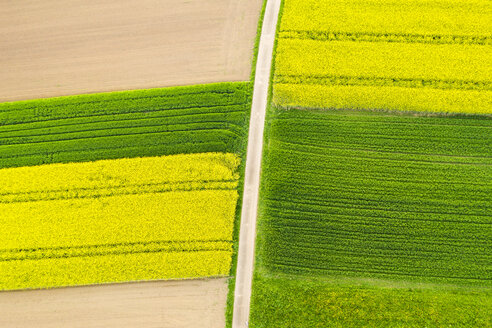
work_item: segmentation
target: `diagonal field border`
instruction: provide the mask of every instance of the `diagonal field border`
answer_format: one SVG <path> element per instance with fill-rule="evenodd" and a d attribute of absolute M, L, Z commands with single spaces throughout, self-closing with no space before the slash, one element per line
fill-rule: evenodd
<path fill-rule="evenodd" d="M 232 328 L 247 328 L 248 324 L 254 263 L 256 228 L 261 163 L 263 144 L 263 136 L 272 62 L 274 44 L 279 13 L 282 0 L 267 0 L 263 24 L 261 31 L 252 103 L 248 141 L 241 220 L 240 228 L 238 258 L 235 289 Z"/>

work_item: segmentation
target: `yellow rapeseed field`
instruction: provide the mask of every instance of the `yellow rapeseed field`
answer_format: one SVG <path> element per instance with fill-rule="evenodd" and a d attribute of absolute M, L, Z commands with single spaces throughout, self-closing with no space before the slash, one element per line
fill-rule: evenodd
<path fill-rule="evenodd" d="M 296 30 L 303 30 L 360 33 L 379 33 L 443 35 L 492 36 L 490 25 L 492 18 L 492 12 L 490 1 L 484 0 L 375 0 L 368 1 L 363 0 L 286 0 L 281 25 L 281 31 Z"/>
<path fill-rule="evenodd" d="M 238 195 L 237 191 L 239 158 L 233 154 L 206 153 L 145 158 L 106 160 L 84 163 L 57 164 L 0 170 L 0 229 L 3 233 L 0 248 L 0 289 L 28 288 L 148 279 L 180 278 L 228 274 L 232 255 L 232 234 Z"/>
<path fill-rule="evenodd" d="M 378 110 L 383 109 L 405 111 L 450 112 L 477 113 L 491 113 L 492 103 L 492 91 L 485 92 L 474 90 L 463 90 L 411 88 L 388 86 L 341 86 L 319 85 L 276 84 L 274 93 L 276 101 L 286 107 L 326 108 L 345 109 Z"/>
<path fill-rule="evenodd" d="M 60 200 L 4 203 L 0 204 L 0 225 L 2 232 L 2 249 L 28 249 L 124 243 L 129 242 L 187 240 L 232 240 L 232 228 L 237 198 L 237 190 L 200 190 L 196 191 L 154 193 L 91 198 L 80 198 Z"/>
<path fill-rule="evenodd" d="M 235 180 L 239 178 L 237 170 L 240 162 L 239 157 L 233 154 L 213 153 L 200 153 L 198 154 L 186 154 L 156 157 L 109 160 L 102 160 L 94 162 L 59 164 L 4 169 L 0 170 L 0 195 L 11 193 L 22 193 L 40 191 L 45 192 L 49 190 L 95 189 L 99 189 L 115 187 L 127 187 L 131 185 L 146 185 L 160 183 L 174 183 L 186 181 Z"/>
<path fill-rule="evenodd" d="M 73 285 L 95 284 L 105 282 L 112 282 L 161 279 L 176 279 L 228 275 L 230 266 L 232 250 L 213 250 L 203 251 L 173 252 L 152 252 L 113 254 L 93 256 L 47 258 L 40 260 L 0 261 L 0 289 L 11 289 L 42 288 Z"/>
<path fill-rule="evenodd" d="M 492 60 L 492 47 L 485 48 L 480 45 L 472 45 L 450 44 L 431 45 L 419 43 L 379 42 L 361 42 L 341 41 L 323 42 L 312 40 L 294 40 L 286 39 L 279 43 L 278 49 L 276 71 L 276 75 L 329 76 L 345 76 L 370 78 L 375 77 L 401 79 L 450 80 L 460 80 L 480 82 L 485 82 L 492 78 L 492 65 L 488 65 Z"/>
<path fill-rule="evenodd" d="M 416 0 L 404 1 L 382 0 L 371 1 L 349 0 L 318 1 L 314 0 L 286 0 L 282 18 L 276 55 L 274 78 L 274 103 L 281 107 L 310 107 L 344 109 L 348 108 L 393 110 L 492 114 L 491 98 L 492 94 L 492 32 L 489 25 L 492 20 L 492 2 L 477 0 Z"/>

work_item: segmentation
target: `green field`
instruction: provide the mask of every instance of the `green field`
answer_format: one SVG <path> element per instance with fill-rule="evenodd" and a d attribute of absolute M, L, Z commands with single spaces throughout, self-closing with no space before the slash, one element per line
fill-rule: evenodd
<path fill-rule="evenodd" d="M 329 327 L 412 327 L 416 328 L 429 327 L 490 327 L 492 323 L 490 310 L 492 306 L 492 292 L 486 289 L 451 286 L 443 287 L 436 285 L 416 284 L 370 279 L 347 279 L 342 277 L 318 278 L 310 278 L 287 275 L 256 275 L 252 308 L 263 311 L 254 311 L 250 319 L 250 326 L 260 328 L 279 328 L 302 327 L 316 328 Z"/>
<path fill-rule="evenodd" d="M 490 322 L 492 314 L 485 306 L 491 304 L 492 256 L 492 121 L 489 117 L 417 115 L 348 110 L 317 111 L 272 109 L 264 153 L 256 271 L 252 316 L 253 327 L 302 327 L 419 326 L 423 323 L 431 327 L 475 321 L 470 314 L 462 315 L 464 306 L 480 313 L 475 322 Z M 378 285 L 361 291 L 350 281 L 341 290 L 331 285 L 347 279 L 384 279 L 397 286 L 409 282 L 416 283 L 415 291 L 401 290 L 378 290 Z M 361 310 L 359 301 L 348 296 L 361 292 L 368 301 Z M 379 308 L 379 317 L 372 312 L 379 302 L 393 304 L 392 309 Z M 439 287 L 422 290 L 419 283 L 431 283 Z M 440 285 L 451 284 L 460 291 L 456 293 Z M 484 288 L 475 303 L 473 290 Z M 306 279 L 314 278 L 317 282 L 307 284 Z"/>
<path fill-rule="evenodd" d="M 343 274 L 359 276 L 442 281 L 478 284 L 489 283 L 492 278 L 490 267 L 492 259 L 491 219 L 492 207 L 492 120 L 479 117 L 451 117 L 447 118 L 350 111 L 327 111 L 311 112 L 299 110 L 284 111 L 278 110 L 271 124 L 263 176 L 262 203 L 262 247 L 259 253 L 264 267 L 274 272 L 309 274 Z"/>
<path fill-rule="evenodd" d="M 35 165 L 62 162 L 73 162 L 130 157 L 155 156 L 185 153 L 216 152 L 227 152 L 242 153 L 247 131 L 247 125 L 250 106 L 250 83 L 225 83 L 193 86 L 108 93 L 44 99 L 0 104 L 0 168 L 7 167 Z"/>

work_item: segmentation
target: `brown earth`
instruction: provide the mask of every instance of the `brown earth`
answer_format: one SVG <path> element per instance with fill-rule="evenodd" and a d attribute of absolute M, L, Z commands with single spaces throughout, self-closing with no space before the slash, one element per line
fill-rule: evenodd
<path fill-rule="evenodd" d="M 0 7 L 0 102 L 75 94 L 227 81 L 249 80 L 254 43 L 262 0 L 45 0 L 2 0 Z"/>
<path fill-rule="evenodd" d="M 114 328 L 138 327 L 147 328 L 216 328 L 225 326 L 225 312 L 227 293 L 227 279 L 146 282 L 65 288 L 42 290 L 0 292 L 0 328 L 47 328 L 56 327 L 85 328 L 89 327 Z"/>

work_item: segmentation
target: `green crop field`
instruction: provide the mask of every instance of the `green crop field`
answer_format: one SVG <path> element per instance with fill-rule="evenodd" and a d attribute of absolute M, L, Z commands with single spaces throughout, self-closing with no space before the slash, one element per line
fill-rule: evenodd
<path fill-rule="evenodd" d="M 312 112 L 296 110 L 286 111 L 280 110 L 271 124 L 263 181 L 262 200 L 263 204 L 262 265 L 270 270 L 306 274 L 342 274 L 374 277 L 435 280 L 464 283 L 486 283 L 492 280 L 492 273 L 489 266 L 492 260 L 491 220 L 492 206 L 492 120 L 472 117 L 429 117 L 346 111 Z"/>
<path fill-rule="evenodd" d="M 492 325 L 492 97 L 492 30 L 492 4 L 479 0 L 415 0 L 403 1 L 381 0 L 284 0 L 278 29 L 272 80 L 271 101 L 266 123 L 250 326 L 260 328 L 277 327 L 488 327 Z"/>
<path fill-rule="evenodd" d="M 411 327 L 428 320 L 429 326 L 439 326 L 441 322 L 459 323 L 461 300 L 466 299 L 470 308 L 474 288 L 487 287 L 476 306 L 480 309 L 477 323 L 492 319 L 485 305 L 491 305 L 492 255 L 492 122 L 490 118 L 467 116 L 444 117 L 341 110 L 323 111 L 288 110 L 278 109 L 273 112 L 266 147 L 262 179 L 261 206 L 258 239 L 257 279 L 254 285 L 253 309 L 254 327 L 316 327 L 312 323 L 319 319 L 319 328 L 327 320 L 335 326 L 345 327 L 375 320 L 371 312 L 381 296 L 385 303 L 394 302 L 401 303 L 401 311 L 397 316 L 379 308 L 383 320 L 377 326 L 398 326 L 402 315 L 412 317 Z M 318 281 L 315 296 L 304 299 L 302 280 L 310 276 L 338 280 L 342 277 L 390 280 L 397 285 L 407 281 L 461 286 L 457 292 L 446 291 L 437 308 L 435 316 L 427 316 L 430 309 L 407 305 L 421 298 L 425 307 L 441 295 L 439 291 L 416 293 L 394 290 L 379 296 L 373 291 L 364 313 L 353 316 L 358 300 L 339 301 L 331 295 L 341 292 Z M 299 308 L 293 304 L 305 307 L 314 306 L 302 316 Z M 277 274 L 292 275 L 287 279 L 276 279 Z M 350 290 L 349 286 L 344 287 L 349 294 L 357 292 Z M 332 302 L 335 309 L 327 307 L 327 302 Z M 469 315 L 467 322 L 474 322 Z"/>
<path fill-rule="evenodd" d="M 480 113 L 492 113 L 492 67 L 492 36 L 490 25 L 492 18 L 492 7 L 488 1 L 476 0 L 413 0 L 404 2 L 385 0 L 372 1 L 346 0 L 320 1 L 316 0 L 286 0 L 280 25 L 274 79 L 274 104 L 283 107 L 337 108 L 385 110 Z"/>
<path fill-rule="evenodd" d="M 248 115 L 250 108 L 250 83 L 222 83 L 217 84 L 109 93 L 26 101 L 0 104 L 0 168 L 62 162 L 72 162 L 129 157 L 155 156 L 185 153 L 216 152 L 241 152 L 247 132 Z"/>

